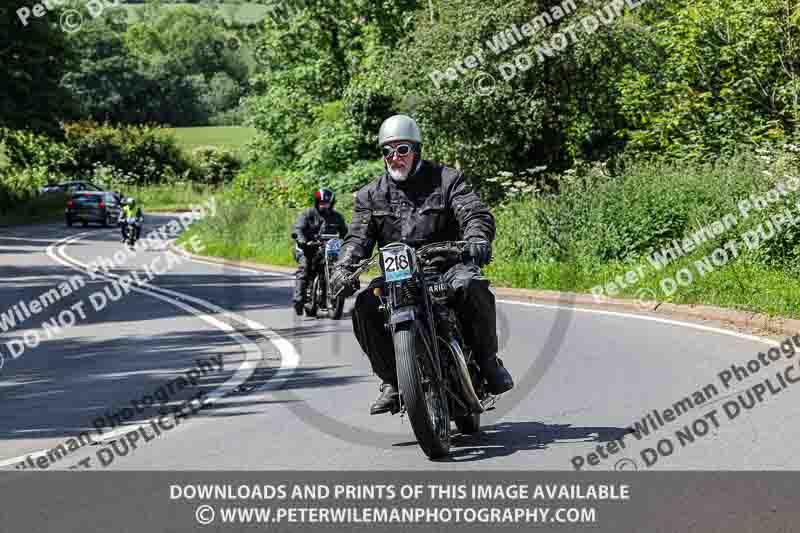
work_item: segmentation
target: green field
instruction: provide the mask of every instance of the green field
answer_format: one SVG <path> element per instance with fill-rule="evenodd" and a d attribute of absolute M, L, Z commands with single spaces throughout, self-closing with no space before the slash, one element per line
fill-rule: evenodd
<path fill-rule="evenodd" d="M 270 9 L 266 5 L 257 3 L 247 2 L 236 3 L 232 2 L 209 5 L 210 4 L 199 4 L 177 3 L 164 5 L 164 8 L 171 9 L 179 7 L 188 7 L 196 9 L 212 9 L 219 12 L 226 20 L 241 23 L 254 23 L 263 20 L 269 16 Z M 128 22 L 139 22 L 141 18 L 140 13 L 145 7 L 145 4 L 125 4 L 124 6 L 128 11 Z"/>
<path fill-rule="evenodd" d="M 253 128 L 233 126 L 229 127 L 195 127 L 177 128 L 169 129 L 169 132 L 175 135 L 181 148 L 190 152 L 197 147 L 206 146 L 214 146 L 231 150 L 241 155 L 243 152 L 247 143 L 252 139 L 257 131 Z"/>
<path fill-rule="evenodd" d="M 171 211 L 190 208 L 205 202 L 211 197 L 223 192 L 223 188 L 190 183 L 170 183 L 155 185 L 130 187 L 125 190 L 125 194 L 136 198 L 142 206 L 145 212 L 162 211 Z"/>

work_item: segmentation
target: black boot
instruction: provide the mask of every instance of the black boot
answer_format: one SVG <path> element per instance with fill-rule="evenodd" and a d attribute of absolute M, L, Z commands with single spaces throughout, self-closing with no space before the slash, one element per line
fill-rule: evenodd
<path fill-rule="evenodd" d="M 389 411 L 396 412 L 399 410 L 399 394 L 396 388 L 391 383 L 383 383 L 380 387 L 381 394 L 371 406 L 370 413 L 372 415 L 384 413 Z"/>
<path fill-rule="evenodd" d="M 498 395 L 511 390 L 514 386 L 513 378 L 503 364 L 499 357 L 493 355 L 478 361 L 483 376 L 487 382 L 487 390 L 494 395 Z"/>
<path fill-rule="evenodd" d="M 295 312 L 297 316 L 302 316 L 303 314 L 304 306 L 304 302 L 302 301 L 295 301 L 293 304 Z"/>

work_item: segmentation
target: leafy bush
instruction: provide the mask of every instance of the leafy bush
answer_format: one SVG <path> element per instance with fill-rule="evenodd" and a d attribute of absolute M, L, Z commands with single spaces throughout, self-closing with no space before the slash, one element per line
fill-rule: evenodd
<path fill-rule="evenodd" d="M 373 51 L 372 55 L 368 55 L 366 62 L 371 69 L 352 79 L 344 94 L 345 111 L 347 121 L 360 142 L 359 153 L 359 159 L 366 159 L 379 157 L 380 153 L 377 147 L 377 136 L 380 126 L 385 119 L 394 114 L 397 107 L 393 94 L 392 84 L 388 84 L 381 71 L 381 67 L 387 60 L 379 49 Z"/>
<path fill-rule="evenodd" d="M 311 205 L 313 191 L 322 186 L 330 187 L 338 194 L 337 207 L 344 209 L 352 205 L 352 193 L 367 183 L 383 171 L 383 161 L 357 161 L 342 172 L 323 175 L 293 171 L 277 170 L 266 164 L 254 164 L 249 166 L 235 178 L 230 194 L 241 201 L 250 200 L 261 206 L 284 207 L 296 208 Z"/>
<path fill-rule="evenodd" d="M 250 159 L 257 160 L 276 167 L 290 167 L 300 157 L 296 150 L 303 129 L 313 122 L 313 100 L 298 86 L 291 83 L 270 79 L 267 91 L 264 96 L 250 98 L 245 101 L 249 123 L 258 129 L 259 133 L 249 145 Z"/>
<path fill-rule="evenodd" d="M 3 148 L 8 165 L 19 168 L 34 167 L 42 167 L 56 171 L 65 167 L 75 161 L 74 149 L 68 145 L 44 134 L 21 130 L 0 129 L 0 144 Z"/>
<path fill-rule="evenodd" d="M 138 182 L 138 177 L 130 173 L 111 165 L 96 162 L 92 167 L 91 181 L 97 185 L 109 190 L 119 190 L 120 188 L 132 186 Z"/>
<path fill-rule="evenodd" d="M 170 176 L 190 175 L 197 178 L 197 174 L 193 172 L 192 164 L 177 145 L 175 138 L 164 129 L 150 126 L 126 125 L 116 127 L 89 122 L 67 123 L 64 130 L 67 143 L 73 148 L 75 155 L 75 163 L 65 166 L 66 172 L 76 176 L 89 175 L 97 164 L 112 166 L 125 174 L 135 177 L 135 183 L 140 185 L 158 183 Z"/>
<path fill-rule="evenodd" d="M 621 131 L 631 139 L 629 149 L 639 152 L 652 151 L 680 158 L 732 152 L 740 144 L 787 140 L 800 121 L 797 95 L 800 88 L 800 17 L 796 7 L 782 0 L 751 2 L 740 0 L 703 0 L 690 2 L 683 0 L 666 4 L 650 15 L 653 31 L 628 33 L 629 46 L 651 51 L 650 59 L 627 65 L 618 85 L 619 100 L 628 125 Z"/>
<path fill-rule="evenodd" d="M 245 124 L 247 116 L 244 107 L 235 107 L 235 108 L 219 112 L 211 116 L 208 121 L 210 126 L 240 126 Z"/>
<path fill-rule="evenodd" d="M 315 119 L 313 124 L 304 131 L 299 147 L 299 151 L 302 155 L 299 162 L 299 167 L 306 173 L 319 175 L 344 171 L 358 157 L 359 139 L 345 119 L 343 101 L 335 101 L 314 109 Z"/>
<path fill-rule="evenodd" d="M 198 147 L 192 151 L 192 157 L 196 166 L 196 170 L 200 181 L 210 184 L 217 184 L 223 182 L 227 182 L 232 180 L 241 167 L 241 163 L 233 152 L 212 146 L 206 147 Z"/>
<path fill-rule="evenodd" d="M 772 269 L 778 269 L 795 274 L 800 273 L 800 225 L 785 226 L 776 230 L 774 237 L 762 240 L 759 246 L 752 255 L 754 260 L 762 265 Z M 800 182 L 800 146 L 794 145 L 787 145 L 784 153 L 775 153 L 766 149 L 761 151 L 761 158 L 770 169 L 764 171 L 765 178 L 771 183 L 779 183 Z M 748 228 L 753 229 L 762 224 L 766 225 L 772 217 L 786 210 L 793 214 L 797 214 L 799 194 L 795 193 L 772 204 L 766 209 L 752 211 L 752 218 Z"/>
<path fill-rule="evenodd" d="M 20 130 L 0 129 L 0 152 L 3 156 L 4 165 L 0 167 L 0 208 L 3 212 L 27 202 L 36 196 L 40 187 L 66 179 L 60 170 L 74 161 L 74 152 L 70 146 L 47 135 Z"/>
<path fill-rule="evenodd" d="M 384 172 L 384 164 L 382 159 L 380 160 L 363 160 L 355 162 L 344 171 L 333 176 L 330 182 L 331 187 L 343 195 L 346 193 L 351 193 L 356 191 Z"/>
<path fill-rule="evenodd" d="M 256 205 L 278 207 L 294 207 L 305 204 L 305 198 L 309 194 L 305 183 L 297 179 L 293 180 L 287 176 L 285 171 L 273 169 L 269 164 L 257 163 L 249 166 L 236 176 L 229 193 L 232 199 L 243 202 L 250 201 Z"/>
<path fill-rule="evenodd" d="M 665 245 L 720 218 L 724 214 L 737 212 L 737 202 L 753 193 L 766 191 L 774 185 L 774 179 L 763 172 L 775 163 L 766 162 L 753 153 L 741 153 L 729 160 L 702 166 L 673 162 L 634 162 L 623 160 L 614 174 L 601 164 L 583 165 L 558 177 L 557 191 L 545 188 L 533 193 L 532 198 L 509 203 L 501 212 L 504 220 L 515 221 L 511 234 L 497 236 L 508 242 L 502 246 L 511 256 L 535 261 L 589 260 L 593 262 L 636 261 Z M 718 245 L 727 237 L 721 236 Z"/>

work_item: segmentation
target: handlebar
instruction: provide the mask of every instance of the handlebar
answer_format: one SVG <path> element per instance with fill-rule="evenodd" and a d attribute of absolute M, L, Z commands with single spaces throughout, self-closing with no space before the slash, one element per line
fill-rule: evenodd
<path fill-rule="evenodd" d="M 417 256 L 424 260 L 433 255 L 446 253 L 463 254 L 464 249 L 468 243 L 467 241 L 442 241 L 444 242 L 433 243 L 423 246 L 416 250 Z M 354 280 L 374 265 L 378 263 L 380 256 L 380 249 L 371 258 L 361 261 L 347 278 L 349 282 Z"/>
<path fill-rule="evenodd" d="M 469 243 L 468 241 L 442 241 L 444 242 L 433 243 L 422 246 L 416 250 L 416 255 L 424 261 L 431 255 L 452 253 L 457 254 L 462 254 L 462 259 L 466 262 L 472 262 L 472 258 L 464 258 L 463 255 L 464 250 Z M 358 263 L 349 275 L 345 278 L 347 284 L 353 284 L 358 278 L 362 274 L 379 262 L 381 252 L 378 250 L 373 256 Z M 334 296 L 337 298 L 343 289 Z"/>
<path fill-rule="evenodd" d="M 326 242 L 330 240 L 336 239 L 340 239 L 340 236 L 337 234 L 319 234 L 314 240 L 306 241 L 302 243 L 297 243 L 301 246 L 322 246 Z M 295 232 L 291 236 L 296 239 L 297 238 Z"/>

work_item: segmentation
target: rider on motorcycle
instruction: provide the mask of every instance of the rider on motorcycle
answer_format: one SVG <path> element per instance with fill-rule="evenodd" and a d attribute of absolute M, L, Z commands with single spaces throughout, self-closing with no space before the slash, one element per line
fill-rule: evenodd
<path fill-rule="evenodd" d="M 346 235 L 347 225 L 343 216 L 333 209 L 336 201 L 334 190 L 322 187 L 314 193 L 314 207 L 305 209 L 299 216 L 295 224 L 292 236 L 296 239 L 294 256 L 299 265 L 295 275 L 295 288 L 293 300 L 294 308 L 297 315 L 302 315 L 307 285 L 313 274 L 313 266 L 312 261 L 319 245 L 315 242 L 324 226 L 327 233 L 337 233 L 342 239 Z"/>
<path fill-rule="evenodd" d="M 119 219 L 122 242 L 126 241 L 127 220 L 130 218 L 135 218 L 139 224 L 134 225 L 135 236 L 135 240 L 138 240 L 141 232 L 141 223 L 143 219 L 143 215 L 140 207 L 136 203 L 136 199 L 129 197 L 122 200 L 122 208 L 120 212 Z"/>
<path fill-rule="evenodd" d="M 465 342 L 473 348 L 477 362 L 492 394 L 500 394 L 513 388 L 513 379 L 497 356 L 498 349 L 494 295 L 489 288 L 489 280 L 483 276 L 480 267 L 491 261 L 491 243 L 495 236 L 495 219 L 488 209 L 470 188 L 462 172 L 421 158 L 422 135 L 415 121 L 406 115 L 395 115 L 384 121 L 380 128 L 378 141 L 384 155 L 385 173 L 357 192 L 351 225 L 332 277 L 331 287 L 335 294 L 342 288 L 347 296 L 357 289 L 346 281 L 354 264 L 371 255 L 374 245 L 382 247 L 392 242 L 402 241 L 416 248 L 428 243 L 451 240 L 465 240 L 469 242 L 467 250 L 475 264 L 458 263 L 444 274 L 451 303 L 464 327 Z M 384 314 L 379 308 L 380 302 L 373 289 L 382 286 L 382 278 L 376 278 L 357 296 L 352 315 L 354 332 L 374 371 L 382 380 L 379 397 L 371 406 L 371 415 L 391 411 L 398 400 L 396 365 L 392 337 L 384 326 Z"/>

